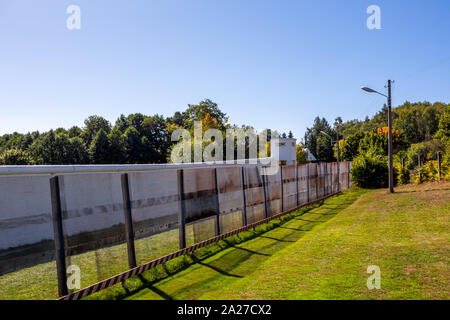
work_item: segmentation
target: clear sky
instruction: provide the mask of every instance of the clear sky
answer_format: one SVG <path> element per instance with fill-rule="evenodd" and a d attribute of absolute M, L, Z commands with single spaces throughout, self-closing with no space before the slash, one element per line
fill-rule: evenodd
<path fill-rule="evenodd" d="M 85 117 L 95 114 L 103 116 L 113 123 L 121 113 L 161 114 L 168 116 L 206 98 L 213 100 L 229 115 L 231 123 L 251 125 L 258 129 L 269 127 L 283 131 L 292 130 L 297 138 L 301 138 L 316 116 L 326 117 L 331 123 L 339 115 L 345 120 L 374 115 L 386 101 L 383 97 L 361 91 L 361 84 L 383 91 L 387 79 L 394 79 L 393 106 L 407 101 L 450 102 L 450 0 L 416 1 L 390 0 L 297 1 L 271 0 L 149 0 L 143 1 L 59 0 L 0 0 L 0 133 L 41 131 L 59 127 L 82 126 Z M 70 30 L 66 28 L 67 8 L 72 3 L 81 8 L 81 30 Z M 381 30 L 369 30 L 366 25 L 368 6 L 374 4 L 381 8 Z"/>

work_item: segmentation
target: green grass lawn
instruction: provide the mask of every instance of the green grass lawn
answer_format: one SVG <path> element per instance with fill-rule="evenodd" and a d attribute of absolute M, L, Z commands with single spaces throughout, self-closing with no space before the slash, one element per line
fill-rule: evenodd
<path fill-rule="evenodd" d="M 390 195 L 384 190 L 371 191 L 353 190 L 327 200 L 323 205 L 291 220 L 277 228 L 267 232 L 254 239 L 228 248 L 160 281 L 148 281 L 142 276 L 140 288 L 131 291 L 122 297 L 129 299 L 449 299 L 450 270 L 449 266 L 450 252 L 450 183 L 430 183 L 417 186 L 413 185 L 397 188 L 395 195 Z M 365 284 L 369 276 L 366 272 L 368 265 L 378 265 L 381 271 L 381 289 L 369 290 Z"/>

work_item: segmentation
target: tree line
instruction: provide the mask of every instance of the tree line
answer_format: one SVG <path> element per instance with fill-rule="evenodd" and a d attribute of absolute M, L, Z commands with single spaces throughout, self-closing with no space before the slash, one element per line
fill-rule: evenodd
<path fill-rule="evenodd" d="M 0 137 L 0 165 L 58 165 L 81 164 L 122 164 L 165 163 L 170 162 L 171 151 L 178 142 L 171 141 L 172 132 L 177 129 L 187 129 L 193 137 L 194 121 L 201 121 L 203 133 L 207 130 L 212 128 L 220 130 L 224 136 L 227 129 L 238 128 L 245 130 L 255 130 L 250 126 L 243 125 L 239 126 L 230 124 L 226 113 L 222 112 L 216 103 L 207 98 L 199 103 L 194 105 L 189 104 L 184 112 L 176 111 L 172 117 L 166 117 L 157 114 L 150 116 L 139 113 L 127 115 L 120 115 L 113 125 L 106 119 L 96 115 L 90 116 L 85 120 L 82 128 L 74 126 L 69 129 L 60 128 L 46 132 L 31 132 L 24 134 L 18 133 L 6 134 Z M 246 145 L 246 157 L 249 156 L 248 147 L 249 141 L 247 137 L 243 140 Z M 290 131 L 288 136 L 293 137 Z M 237 149 L 237 139 L 235 143 Z"/>
<path fill-rule="evenodd" d="M 352 160 L 361 153 L 365 153 L 370 150 L 374 150 L 381 154 L 387 155 L 388 130 L 387 115 L 387 108 L 385 104 L 382 109 L 371 118 L 367 117 L 363 120 L 351 120 L 344 123 L 339 116 L 332 125 L 324 118 L 316 117 L 312 126 L 307 129 L 302 144 L 320 161 L 335 161 L 337 157 L 336 143 L 331 143 L 329 135 L 334 141 L 339 140 L 341 160 Z M 445 136 L 444 129 L 448 122 L 445 111 L 449 108 L 450 104 L 422 102 L 414 103 L 406 102 L 398 107 L 392 109 L 393 129 L 393 148 L 395 154 L 408 149 L 413 145 L 420 143 L 433 144 L 435 151 L 445 151 L 445 144 L 440 137 Z M 339 136 L 336 135 L 339 128 Z M 322 133 L 326 132 L 329 136 Z"/>
<path fill-rule="evenodd" d="M 387 183 L 388 128 L 387 117 L 388 108 L 384 106 L 373 118 L 366 117 L 363 121 L 357 119 L 345 122 L 340 118 L 336 119 L 332 127 L 325 118 L 316 117 L 311 128 L 307 128 L 302 144 L 320 161 L 335 161 L 337 157 L 337 145 L 334 141 L 339 141 L 339 156 L 342 161 L 354 161 L 353 179 L 360 182 L 360 186 L 367 187 L 384 187 Z M 430 173 L 423 173 L 419 176 L 436 176 L 437 164 L 431 164 L 431 160 L 436 162 L 437 152 L 441 152 L 443 169 L 445 174 L 450 173 L 450 105 L 439 102 L 432 103 L 426 102 L 406 103 L 392 109 L 393 129 L 392 128 L 395 178 L 404 183 L 409 182 L 409 171 L 418 168 L 419 160 L 422 164 L 429 161 Z"/>

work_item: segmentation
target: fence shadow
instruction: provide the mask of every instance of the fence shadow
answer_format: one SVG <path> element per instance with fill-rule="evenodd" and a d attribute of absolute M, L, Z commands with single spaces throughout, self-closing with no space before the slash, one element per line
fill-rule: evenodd
<path fill-rule="evenodd" d="M 345 201 L 344 205 L 335 205 L 327 204 L 328 208 L 326 212 L 315 215 L 315 211 L 323 209 L 320 205 L 306 211 L 299 216 L 294 214 L 289 220 L 283 221 L 278 227 L 262 233 L 255 232 L 255 237 L 264 241 L 246 241 L 239 244 L 239 246 L 230 241 L 226 240 L 222 242 L 224 248 L 228 251 L 212 261 L 204 262 L 211 256 L 199 259 L 195 254 L 191 255 L 194 263 L 212 270 L 213 273 L 205 271 L 194 271 L 198 273 L 192 276 L 191 281 L 185 281 L 177 288 L 175 292 L 171 292 L 172 297 L 177 297 L 178 293 L 184 297 L 186 292 L 192 292 L 198 296 L 200 288 L 208 288 L 226 280 L 218 280 L 217 277 L 226 276 L 228 282 L 234 279 L 244 278 L 254 271 L 256 265 L 268 259 L 276 252 L 291 245 L 303 237 L 307 232 L 311 230 L 316 226 L 327 221 L 354 202 L 359 196 L 356 195 L 349 200 Z M 152 285 L 162 280 L 162 279 L 150 283 Z M 284 225 L 289 222 L 293 224 Z M 171 288 L 175 287 L 172 283 Z M 309 218 L 302 217 L 305 215 Z"/>

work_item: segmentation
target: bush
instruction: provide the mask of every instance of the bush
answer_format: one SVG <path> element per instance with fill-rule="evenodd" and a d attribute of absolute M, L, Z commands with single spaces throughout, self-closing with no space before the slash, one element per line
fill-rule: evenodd
<path fill-rule="evenodd" d="M 24 151 L 17 149 L 11 149 L 3 152 L 0 156 L 0 165 L 28 165 L 33 164 L 33 162 L 29 155 L 26 151 Z"/>
<path fill-rule="evenodd" d="M 374 189 L 379 188 L 384 188 L 388 187 L 388 162 L 386 157 L 369 152 L 369 153 L 359 155 L 354 161 L 351 171 L 352 181 L 358 186 L 364 188 Z M 396 183 L 398 176 L 398 170 L 394 169 L 394 184 Z"/>
<path fill-rule="evenodd" d="M 402 167 L 402 166 L 403 165 L 399 164 L 394 165 L 394 166 L 398 173 L 398 183 L 403 184 L 401 185 L 408 184 L 410 181 L 410 172 L 406 167 Z"/>

